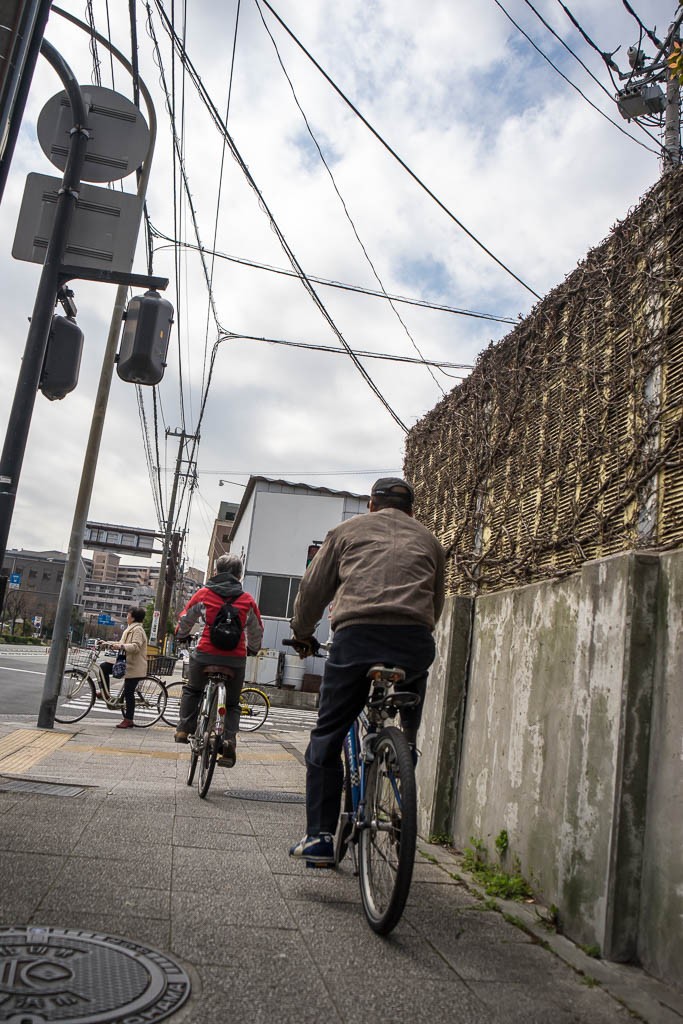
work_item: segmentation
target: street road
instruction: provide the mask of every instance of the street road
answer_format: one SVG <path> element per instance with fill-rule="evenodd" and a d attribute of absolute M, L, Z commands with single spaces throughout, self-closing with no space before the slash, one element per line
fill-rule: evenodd
<path fill-rule="evenodd" d="M 41 699 L 47 662 L 47 654 L 42 654 L 17 656 L 0 654 L 0 715 L 15 714 L 37 715 Z"/>

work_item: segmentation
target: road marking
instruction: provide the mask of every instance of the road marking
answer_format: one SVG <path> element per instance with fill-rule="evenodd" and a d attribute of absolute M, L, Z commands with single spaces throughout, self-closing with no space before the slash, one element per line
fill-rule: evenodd
<path fill-rule="evenodd" d="M 70 740 L 71 734 L 56 733 L 51 730 L 18 730 L 10 734 L 0 741 L 0 772 L 11 774 L 21 774 Z"/>
<path fill-rule="evenodd" d="M 12 667 L 13 666 L 0 666 L 0 670 L 4 670 L 9 671 L 15 673 L 19 673 L 36 674 L 42 676 L 46 675 L 44 671 L 43 672 Z"/>

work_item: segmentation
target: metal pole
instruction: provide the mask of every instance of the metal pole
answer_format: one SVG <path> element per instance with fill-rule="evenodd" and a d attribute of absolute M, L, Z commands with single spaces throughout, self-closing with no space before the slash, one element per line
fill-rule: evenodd
<path fill-rule="evenodd" d="M 181 467 L 185 441 L 188 436 L 183 431 L 177 432 L 167 431 L 168 435 L 172 433 L 180 438 L 170 502 L 168 509 L 157 587 L 154 604 L 154 608 L 160 612 L 157 628 L 157 636 L 154 638 L 161 654 L 166 634 L 166 625 L 161 616 L 164 602 L 165 578 L 175 510 L 175 504 Z"/>
<path fill-rule="evenodd" d="M 91 498 L 119 338 L 128 289 L 126 285 L 120 285 L 117 290 L 102 366 L 71 532 L 67 559 L 55 617 L 52 642 L 37 725 L 42 728 L 52 728 L 58 695 L 67 655 L 71 612 L 75 602 L 79 563 L 80 564 L 88 512 Z M 140 79 L 140 90 L 147 106 L 150 134 L 150 145 L 138 181 L 137 195 L 144 200 L 148 183 L 156 136 L 156 116 L 150 93 Z M 102 36 L 95 31 L 96 39 L 110 51 L 132 75 L 132 67 L 125 57 Z M 55 11 L 91 34 L 90 27 L 73 16 L 53 6 Z"/>
<path fill-rule="evenodd" d="M 44 39 L 40 50 L 59 76 L 66 88 L 73 115 L 67 162 L 56 206 L 53 228 L 47 247 L 35 300 L 0 462 L 0 566 L 4 560 L 15 501 L 37 391 L 60 282 L 60 269 L 67 242 L 68 232 L 80 185 L 80 177 L 88 140 L 86 108 L 79 86 L 71 70 L 56 49 Z"/>
<path fill-rule="evenodd" d="M 679 167 L 681 162 L 681 144 L 680 131 L 681 107 L 680 86 L 677 78 L 670 74 L 667 81 L 665 119 L 664 148 L 662 163 L 662 172 L 666 173 Z M 668 31 L 674 33 L 671 39 L 671 44 L 680 39 L 680 33 L 673 24 Z"/>
<path fill-rule="evenodd" d="M 0 116 L 0 202 L 2 198 L 24 111 L 51 6 L 51 0 L 35 0 L 26 6 L 17 34 L 20 43 L 14 56 Z"/>

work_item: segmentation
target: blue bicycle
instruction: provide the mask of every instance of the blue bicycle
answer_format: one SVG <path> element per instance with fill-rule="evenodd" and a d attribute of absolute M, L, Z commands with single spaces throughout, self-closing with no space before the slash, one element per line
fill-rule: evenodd
<path fill-rule="evenodd" d="M 375 665 L 368 671 L 371 687 L 365 707 L 345 738 L 343 805 L 335 838 L 335 863 L 340 864 L 350 846 L 354 863 L 354 873 L 358 874 L 363 908 L 370 927 L 383 936 L 393 929 L 401 917 L 409 892 L 414 864 L 417 832 L 417 802 L 413 755 L 405 735 L 400 729 L 389 724 L 401 709 L 419 704 L 419 695 L 395 687 L 405 681 L 405 672 L 397 667 Z"/>

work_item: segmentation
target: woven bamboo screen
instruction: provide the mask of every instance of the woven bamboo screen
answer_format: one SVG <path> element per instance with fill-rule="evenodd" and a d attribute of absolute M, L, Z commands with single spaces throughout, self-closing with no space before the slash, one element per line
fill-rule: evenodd
<path fill-rule="evenodd" d="M 683 419 L 683 170 L 666 175 L 623 222 L 501 342 L 491 345 L 480 357 L 473 372 L 408 433 L 404 471 L 417 489 L 417 516 L 431 528 L 449 551 L 448 592 L 491 591 L 576 571 L 584 561 L 629 549 L 675 547 L 683 543 L 683 461 L 681 445 Z"/>

